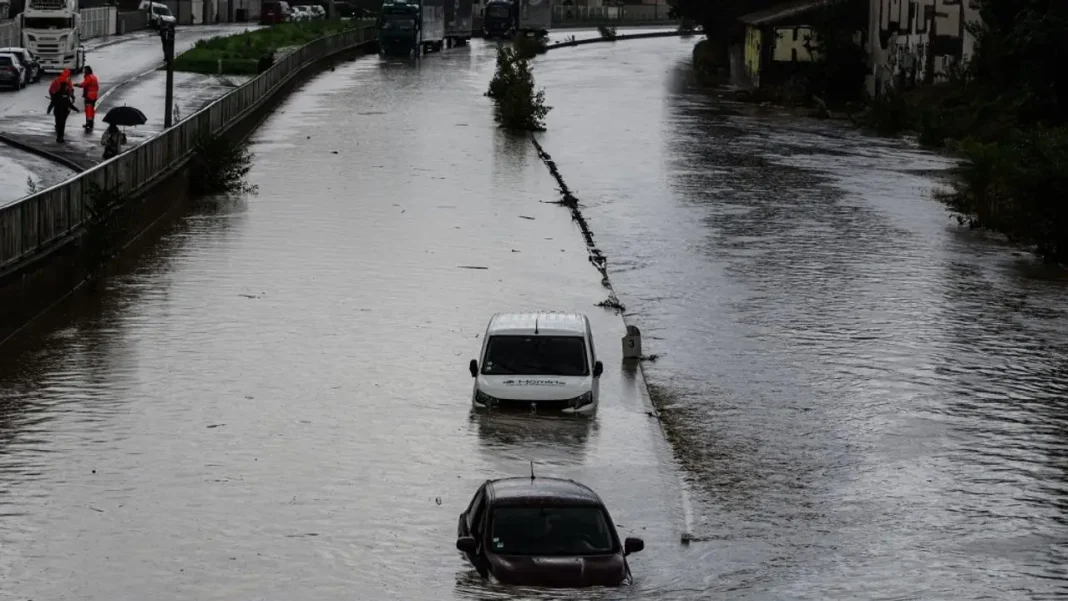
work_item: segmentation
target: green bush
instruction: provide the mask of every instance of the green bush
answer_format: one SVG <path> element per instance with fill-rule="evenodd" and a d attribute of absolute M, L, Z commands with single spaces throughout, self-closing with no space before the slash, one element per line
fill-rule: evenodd
<path fill-rule="evenodd" d="M 1040 257 L 1053 262 L 1068 262 L 1068 200 L 1063 193 L 1068 187 L 1068 127 L 1048 128 L 1039 126 L 1031 129 L 1014 131 L 999 140 L 989 142 L 970 139 L 950 145 L 963 159 L 955 169 L 952 189 L 936 194 L 961 224 L 1001 232 L 1013 241 L 1032 248 Z"/>
<path fill-rule="evenodd" d="M 354 21 L 336 19 L 285 23 L 228 37 L 215 37 L 198 41 L 193 48 L 175 58 L 174 70 L 212 74 L 219 72 L 221 59 L 224 74 L 258 74 L 258 60 L 266 55 L 272 55 L 280 48 L 301 46 L 320 38 L 373 24 L 372 21 Z"/>
<path fill-rule="evenodd" d="M 545 105 L 543 90 L 536 90 L 531 66 L 528 59 L 521 56 L 518 50 L 498 44 L 496 70 L 486 95 L 495 101 L 495 119 L 503 128 L 526 131 L 544 131 L 544 119 L 551 108 Z"/>
<path fill-rule="evenodd" d="M 598 31 L 600 35 L 603 39 L 614 40 L 617 36 L 616 27 L 602 26 L 598 26 Z"/>
<path fill-rule="evenodd" d="M 223 136 L 204 135 L 197 140 L 189 166 L 191 192 L 197 196 L 225 193 L 256 193 L 257 188 L 246 183 L 245 177 L 251 169 L 254 156 L 244 145 L 235 144 Z"/>
<path fill-rule="evenodd" d="M 518 56 L 525 59 L 529 59 L 533 58 L 537 55 L 546 53 L 548 48 L 548 42 L 546 37 L 534 37 L 525 35 L 521 33 L 513 37 L 512 46 Z"/>

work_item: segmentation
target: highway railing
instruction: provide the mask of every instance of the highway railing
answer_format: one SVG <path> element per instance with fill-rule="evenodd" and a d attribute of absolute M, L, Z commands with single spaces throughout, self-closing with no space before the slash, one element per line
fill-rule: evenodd
<path fill-rule="evenodd" d="M 219 135 L 269 101 L 276 91 L 313 62 L 372 41 L 377 37 L 373 26 L 366 26 L 313 41 L 281 59 L 261 74 L 165 131 L 134 148 L 86 171 L 65 182 L 41 191 L 0 209 L 0 274 L 27 260 L 65 242 L 76 233 L 89 217 L 90 197 L 94 189 L 119 190 L 124 194 L 135 194 L 169 175 L 187 162 L 198 140 L 206 134 Z"/>

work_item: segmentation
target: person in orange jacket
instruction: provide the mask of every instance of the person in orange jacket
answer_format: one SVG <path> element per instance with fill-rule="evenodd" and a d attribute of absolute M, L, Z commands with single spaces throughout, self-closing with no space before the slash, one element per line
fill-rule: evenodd
<path fill-rule="evenodd" d="M 98 98 L 99 90 L 99 83 L 91 67 L 85 65 L 83 78 L 81 82 L 75 85 L 82 88 L 84 101 L 86 122 L 84 127 L 87 132 L 91 132 L 94 128 L 95 110 L 95 105 Z"/>
<path fill-rule="evenodd" d="M 71 94 L 73 94 L 73 89 L 71 88 L 70 77 L 71 74 L 69 69 L 64 69 L 50 84 L 49 95 L 52 96 L 65 89 Z"/>
<path fill-rule="evenodd" d="M 59 144 L 65 141 L 64 133 L 67 117 L 71 111 L 78 112 L 74 102 L 74 93 L 70 78 L 70 70 L 64 70 L 56 79 L 51 82 L 49 89 L 50 102 L 45 114 L 53 114 L 55 121 L 56 140 Z"/>

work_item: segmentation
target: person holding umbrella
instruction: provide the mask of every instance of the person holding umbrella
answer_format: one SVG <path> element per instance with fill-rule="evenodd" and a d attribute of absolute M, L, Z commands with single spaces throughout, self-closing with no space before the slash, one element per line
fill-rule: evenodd
<path fill-rule="evenodd" d="M 110 125 L 102 136 L 101 143 L 104 147 L 103 159 L 107 160 L 121 153 L 123 144 L 127 141 L 124 133 L 119 130 L 119 126 L 134 126 L 144 124 L 147 120 L 144 114 L 136 108 L 125 106 L 111 108 L 102 120 Z"/>
<path fill-rule="evenodd" d="M 119 130 L 118 126 L 112 122 L 102 136 L 101 143 L 104 147 L 103 160 L 107 160 L 121 153 L 123 144 L 127 142 L 125 134 Z"/>

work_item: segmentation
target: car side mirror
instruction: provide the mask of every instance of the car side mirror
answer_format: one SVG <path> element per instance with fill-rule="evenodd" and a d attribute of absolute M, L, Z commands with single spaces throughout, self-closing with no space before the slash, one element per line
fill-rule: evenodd
<path fill-rule="evenodd" d="M 468 536 L 457 538 L 456 546 L 458 550 L 465 553 L 474 554 L 477 548 L 477 543 L 475 538 Z"/>
<path fill-rule="evenodd" d="M 624 554 L 627 555 L 640 552 L 644 549 L 644 541 L 639 538 L 626 538 L 624 544 Z"/>
<path fill-rule="evenodd" d="M 471 359 L 469 366 L 469 370 L 472 377 L 477 377 L 478 371 L 478 363 L 476 359 Z"/>
<path fill-rule="evenodd" d="M 596 361 L 594 365 L 593 374 L 594 378 L 602 376 L 603 371 L 603 365 L 601 361 Z"/>

